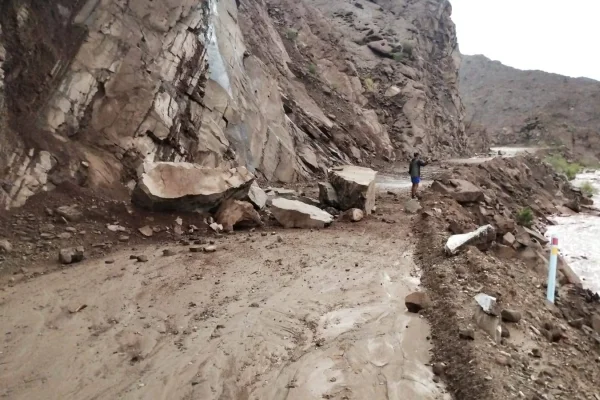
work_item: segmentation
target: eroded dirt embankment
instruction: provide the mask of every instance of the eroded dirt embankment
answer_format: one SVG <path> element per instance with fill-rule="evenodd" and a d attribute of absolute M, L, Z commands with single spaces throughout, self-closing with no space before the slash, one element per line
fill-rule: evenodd
<path fill-rule="evenodd" d="M 421 202 L 425 211 L 414 220 L 413 227 L 418 239 L 416 261 L 423 271 L 422 281 L 435 303 L 426 313 L 431 324 L 435 363 L 444 363 L 443 378 L 456 399 L 591 399 L 596 396 L 600 375 L 595 365 L 599 356 L 600 330 L 597 299 L 570 282 L 571 276 L 561 270 L 557 301 L 553 305 L 546 302 L 547 257 L 549 250 L 532 234 L 525 234 L 515 221 L 516 213 L 524 207 L 531 207 L 536 217 L 532 229 L 541 229 L 545 216 L 551 213 L 570 212 L 564 205 L 573 206 L 573 199 L 580 199 L 564 180 L 553 173 L 535 157 L 496 159 L 480 165 L 460 166 L 448 171 L 447 178 L 467 179 L 483 193 L 478 202 L 466 202 L 464 197 L 428 190 Z M 476 324 L 473 317 L 477 306 L 473 296 L 483 293 L 496 297 L 501 310 L 510 310 L 511 317 L 497 318 L 503 332 L 501 340 L 496 342 Z M 485 223 L 493 223 L 497 233 L 495 241 L 467 247 L 454 257 L 444 255 L 444 244 L 452 233 L 462 233 Z"/>

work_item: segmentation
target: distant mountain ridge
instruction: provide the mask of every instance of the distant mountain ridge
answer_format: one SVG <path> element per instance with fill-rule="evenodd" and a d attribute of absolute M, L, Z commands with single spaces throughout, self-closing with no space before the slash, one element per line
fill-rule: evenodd
<path fill-rule="evenodd" d="M 491 144 L 525 144 L 530 143 L 553 144 L 562 144 L 579 154 L 596 158 L 600 157 L 600 82 L 587 78 L 573 78 L 537 70 L 525 71 L 506 66 L 481 55 L 464 56 L 460 69 L 460 79 L 459 90 L 466 109 L 466 126 L 473 132 L 486 131 Z"/>

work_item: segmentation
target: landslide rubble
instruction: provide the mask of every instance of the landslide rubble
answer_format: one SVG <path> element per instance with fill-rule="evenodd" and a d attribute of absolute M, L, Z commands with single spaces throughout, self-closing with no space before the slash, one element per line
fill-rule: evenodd
<path fill-rule="evenodd" d="M 510 158 L 497 158 L 479 165 L 463 165 L 446 171 L 439 179 L 443 187 L 434 185 L 423 194 L 421 214 L 413 220 L 413 228 L 419 240 L 416 249 L 417 263 L 422 269 L 422 281 L 433 304 L 424 312 L 432 325 L 434 364 L 444 365 L 443 378 L 456 399 L 592 399 L 598 396 L 597 385 L 600 375 L 595 365 L 600 355 L 598 324 L 600 309 L 598 297 L 581 288 L 581 283 L 564 260 L 560 260 L 555 304 L 546 301 L 546 287 L 549 246 L 542 234 L 547 215 L 570 211 L 563 206 L 582 197 L 580 192 L 572 189 L 566 180 L 534 156 Z M 485 235 L 449 255 L 445 250 L 451 236 L 469 233 L 487 224 L 494 226 L 494 236 Z M 531 207 L 534 219 L 526 221 L 518 214 L 525 207 Z M 476 201 L 467 201 L 460 190 L 481 193 Z"/>
<path fill-rule="evenodd" d="M 457 90 L 458 51 L 449 2 L 379 1 L 352 2 L 312 0 L 235 1 L 231 0 L 107 1 L 59 0 L 51 3 L 32 0 L 5 0 L 0 6 L 0 205 L 5 208 L 23 205 L 30 196 L 70 181 L 117 196 L 123 183 L 131 188 L 136 184 L 138 167 L 146 162 L 189 162 L 212 168 L 244 167 L 262 180 L 290 183 L 323 173 L 333 164 L 366 164 L 403 158 L 416 149 L 435 157 L 466 152 L 462 107 Z"/>

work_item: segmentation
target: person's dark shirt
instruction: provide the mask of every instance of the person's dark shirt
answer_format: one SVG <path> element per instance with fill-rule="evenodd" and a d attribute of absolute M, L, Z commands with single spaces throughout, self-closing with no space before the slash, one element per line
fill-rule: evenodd
<path fill-rule="evenodd" d="M 427 165 L 427 163 L 419 158 L 417 157 L 411 160 L 409 169 L 409 173 L 411 177 L 420 177 L 420 168 L 426 165 Z"/>

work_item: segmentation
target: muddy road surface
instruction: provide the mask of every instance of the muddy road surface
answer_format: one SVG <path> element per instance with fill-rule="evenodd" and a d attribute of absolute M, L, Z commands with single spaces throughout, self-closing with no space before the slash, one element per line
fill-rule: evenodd
<path fill-rule="evenodd" d="M 428 363 L 430 347 L 428 325 L 419 315 L 407 313 L 403 298 L 418 287 L 419 274 L 413 261 L 409 216 L 402 211 L 404 200 L 384 194 L 378 201 L 378 214 L 357 223 L 337 223 L 323 231 L 289 230 L 242 232 L 215 238 L 216 252 L 190 252 L 190 247 L 176 244 L 150 245 L 112 254 L 103 259 L 89 261 L 0 290 L 0 396 L 12 399 L 335 399 L 437 399 L 450 398 L 435 381 Z M 131 255 L 146 255 L 147 263 L 131 259 Z M 165 249 L 173 251 L 172 255 L 162 255 Z"/>

